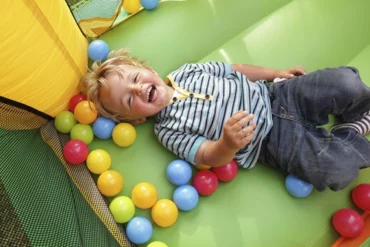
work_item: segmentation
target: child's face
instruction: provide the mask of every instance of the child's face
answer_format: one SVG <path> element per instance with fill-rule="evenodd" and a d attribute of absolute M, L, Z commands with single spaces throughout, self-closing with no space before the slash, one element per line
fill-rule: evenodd
<path fill-rule="evenodd" d="M 155 115 L 161 111 L 169 102 L 173 94 L 172 88 L 166 85 L 162 79 L 153 71 L 146 69 L 126 65 L 121 66 L 123 78 L 116 73 L 111 73 L 106 76 L 107 86 L 103 86 L 100 92 L 102 103 L 109 109 L 119 113 L 131 120 L 136 120 Z"/>

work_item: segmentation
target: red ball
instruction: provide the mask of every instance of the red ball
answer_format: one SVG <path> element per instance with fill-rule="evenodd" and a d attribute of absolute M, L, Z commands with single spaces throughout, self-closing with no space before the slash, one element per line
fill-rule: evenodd
<path fill-rule="evenodd" d="M 370 211 L 370 184 L 365 184 L 365 183 L 357 186 L 352 192 L 352 199 L 356 206 L 361 209 L 365 211 Z"/>
<path fill-rule="evenodd" d="M 339 210 L 333 215 L 333 217 L 332 221 L 335 229 L 338 233 L 344 237 L 350 238 L 354 238 L 357 237 L 363 232 L 364 228 L 364 219 L 356 211 L 349 209 L 344 208 Z"/>
<path fill-rule="evenodd" d="M 88 146 L 83 141 L 79 140 L 71 140 L 66 143 L 66 144 L 63 149 L 63 154 L 67 162 L 73 165 L 77 165 L 80 164 L 86 160 L 88 155 Z"/>
<path fill-rule="evenodd" d="M 206 170 L 200 170 L 200 171 L 196 173 L 193 179 L 193 185 L 194 187 L 200 195 L 206 196 L 210 195 L 215 192 L 218 186 L 218 179 L 216 175 L 212 171 Z"/>
<path fill-rule="evenodd" d="M 212 169 L 220 181 L 227 182 L 233 180 L 236 176 L 238 171 L 238 167 L 237 163 L 233 160 L 232 161 L 225 165 L 224 166 L 216 167 Z"/>
<path fill-rule="evenodd" d="M 75 95 L 70 99 L 68 107 L 69 111 L 74 112 L 74 110 L 77 104 L 82 101 L 87 100 L 87 96 L 81 93 Z"/>

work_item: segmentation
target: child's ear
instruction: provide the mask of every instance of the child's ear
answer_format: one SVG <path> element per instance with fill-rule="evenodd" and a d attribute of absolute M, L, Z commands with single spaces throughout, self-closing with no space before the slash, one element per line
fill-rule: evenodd
<path fill-rule="evenodd" d="M 133 125 L 137 125 L 145 122 L 146 120 L 146 118 L 139 118 L 141 119 L 130 120 L 129 122 Z"/>

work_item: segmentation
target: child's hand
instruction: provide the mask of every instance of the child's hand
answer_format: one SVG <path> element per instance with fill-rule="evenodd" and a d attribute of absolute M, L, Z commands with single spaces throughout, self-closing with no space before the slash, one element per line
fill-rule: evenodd
<path fill-rule="evenodd" d="M 255 133 L 254 130 L 256 126 L 256 123 L 251 123 L 249 126 L 245 127 L 245 125 L 253 120 L 254 116 L 253 114 L 249 114 L 244 111 L 240 111 L 232 115 L 231 119 L 228 119 L 224 126 L 223 130 L 223 134 L 220 139 L 227 148 L 234 150 L 238 150 L 243 147 L 247 145 L 253 138 Z"/>
<path fill-rule="evenodd" d="M 278 70 L 275 76 L 275 78 L 288 78 L 286 79 L 293 78 L 295 76 L 304 75 L 306 74 L 305 69 L 301 66 L 297 66 L 295 67 L 282 70 Z"/>

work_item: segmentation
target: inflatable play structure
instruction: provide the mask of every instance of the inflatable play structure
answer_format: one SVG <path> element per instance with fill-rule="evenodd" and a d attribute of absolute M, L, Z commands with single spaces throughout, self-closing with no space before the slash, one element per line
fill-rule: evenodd
<path fill-rule="evenodd" d="M 0 46 L 3 65 L 0 71 L 0 218 L 0 246 L 136 246 L 127 236 L 126 223 L 119 223 L 113 216 L 109 205 L 116 196 L 130 197 L 134 186 L 143 182 L 152 184 L 156 188 L 158 200 L 172 200 L 175 187 L 166 176 L 166 167 L 178 158 L 160 145 L 153 132 L 153 119 L 135 127 L 136 137 L 132 145 L 124 147 L 117 145 L 112 139 L 104 140 L 96 138 L 87 146 L 89 151 L 102 149 L 109 153 L 111 160 L 110 168 L 120 174 L 123 180 L 122 190 L 115 196 L 103 196 L 97 185 L 98 175 L 90 173 L 85 164 L 71 166 L 63 156 L 63 148 L 71 136 L 55 130 L 54 119 L 60 112 L 67 110 L 70 99 L 80 91 L 79 82 L 90 64 L 87 51 L 90 42 L 95 38 L 106 42 L 110 49 L 129 48 L 134 55 L 143 58 L 163 77 L 186 62 L 223 61 L 234 63 L 247 63 L 281 69 L 302 64 L 308 72 L 321 68 L 345 65 L 357 66 L 364 82 L 370 85 L 370 14 L 370 2 L 366 0 L 349 1 L 341 0 L 258 0 L 206 0 L 161 1 L 154 10 L 143 10 L 112 28 L 123 4 L 119 1 L 99 1 L 111 2 L 112 6 L 100 9 L 106 17 L 94 16 L 96 23 L 81 11 L 77 1 L 45 1 L 27 0 L 21 1 L 5 0 L 0 11 L 2 17 Z M 137 246 L 145 246 L 154 241 L 161 241 L 171 247 L 205 246 L 209 247 L 224 246 L 282 247 L 293 246 L 369 246 L 369 216 L 358 208 L 351 199 L 351 191 L 359 184 L 370 183 L 370 169 L 362 170 L 356 180 L 347 188 L 338 192 L 326 191 L 321 193 L 314 191 L 306 198 L 297 198 L 288 193 L 284 183 L 288 175 L 261 165 L 249 170 L 239 169 L 237 176 L 230 182 L 220 182 L 216 191 L 211 196 L 200 196 L 197 206 L 188 212 L 179 210 L 177 220 L 170 227 L 161 227 L 153 222 L 150 209 L 135 208 L 135 216 L 147 218 L 153 226 L 149 241 Z M 363 215 L 366 224 L 364 233 L 355 240 L 341 238 L 331 223 L 333 214 L 342 208 L 352 209 Z M 93 0 L 85 0 L 86 4 L 98 4 Z M 85 23 L 94 23 L 99 26 L 86 27 Z"/>

